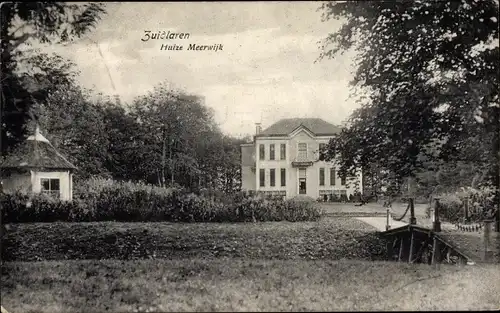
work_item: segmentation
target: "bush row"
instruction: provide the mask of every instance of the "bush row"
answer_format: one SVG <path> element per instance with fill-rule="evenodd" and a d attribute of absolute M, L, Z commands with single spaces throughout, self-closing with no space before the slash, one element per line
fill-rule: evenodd
<path fill-rule="evenodd" d="M 360 202 L 361 200 L 361 195 L 359 194 L 354 195 L 352 194 L 348 195 L 344 194 L 336 195 L 338 194 L 326 194 L 321 196 L 316 200 L 319 202 Z"/>
<path fill-rule="evenodd" d="M 179 189 L 168 189 L 130 183 L 119 183 L 115 182 L 96 186 L 75 193 L 73 201 L 62 201 L 54 199 L 42 194 L 28 195 L 20 193 L 0 195 L 0 200 L 2 208 L 2 219 L 4 223 L 27 222 L 47 222 L 62 221 L 75 222 L 108 221 L 138 222 L 153 221 L 186 222 L 245 222 L 268 221 L 308 221 L 317 220 L 321 215 L 320 209 L 311 202 L 265 198 L 258 195 L 241 192 L 229 195 L 209 193 L 196 194 Z"/>

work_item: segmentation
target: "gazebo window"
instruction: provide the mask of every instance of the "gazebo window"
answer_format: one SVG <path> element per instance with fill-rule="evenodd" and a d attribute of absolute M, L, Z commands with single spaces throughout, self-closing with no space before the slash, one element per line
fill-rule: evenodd
<path fill-rule="evenodd" d="M 60 181 L 61 180 L 57 179 L 42 178 L 41 181 L 41 192 L 45 194 L 47 194 L 53 197 L 58 198 L 60 197 Z"/>

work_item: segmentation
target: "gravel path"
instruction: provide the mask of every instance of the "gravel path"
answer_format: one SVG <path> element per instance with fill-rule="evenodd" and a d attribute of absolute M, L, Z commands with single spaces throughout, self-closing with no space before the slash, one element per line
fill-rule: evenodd
<path fill-rule="evenodd" d="M 378 230 L 379 231 L 386 231 L 386 221 L 387 223 L 386 217 L 359 217 L 355 218 L 367 224 L 372 226 Z M 389 221 L 389 225 L 391 226 L 391 229 L 402 227 L 407 225 L 407 223 L 400 221 L 396 221 L 391 218 Z"/>

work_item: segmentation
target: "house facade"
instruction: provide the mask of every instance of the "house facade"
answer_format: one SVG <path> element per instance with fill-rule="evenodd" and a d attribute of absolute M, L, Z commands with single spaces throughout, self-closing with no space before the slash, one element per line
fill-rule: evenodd
<path fill-rule="evenodd" d="M 303 195 L 316 199 L 326 195 L 349 196 L 362 191 L 362 175 L 360 170 L 356 177 L 349 177 L 343 178 L 338 175 L 338 166 L 335 161 L 327 162 L 319 160 L 319 152 L 323 145 L 327 145 L 332 136 L 340 132 L 340 128 L 318 118 L 295 118 L 280 120 L 263 131 L 258 123 L 253 142 L 241 145 L 241 158 L 242 190 L 253 191 L 289 198 Z"/>

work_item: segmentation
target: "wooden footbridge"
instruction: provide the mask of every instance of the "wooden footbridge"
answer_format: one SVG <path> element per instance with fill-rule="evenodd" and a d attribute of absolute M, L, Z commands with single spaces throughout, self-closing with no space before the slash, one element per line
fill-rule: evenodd
<path fill-rule="evenodd" d="M 500 255 L 499 251 L 500 239 L 499 233 L 492 231 L 493 221 L 487 220 L 475 225 L 455 224 L 452 229 L 441 229 L 441 223 L 439 219 L 439 200 L 435 199 L 431 225 L 418 225 L 414 214 L 413 201 L 410 200 L 409 207 L 411 214 L 409 224 L 395 228 L 391 228 L 390 224 L 391 217 L 388 209 L 387 216 L 386 231 L 381 232 L 381 236 L 386 240 L 387 256 L 388 260 L 402 261 L 412 263 L 442 264 L 442 263 L 471 265 L 481 263 L 500 263 Z"/>

